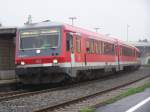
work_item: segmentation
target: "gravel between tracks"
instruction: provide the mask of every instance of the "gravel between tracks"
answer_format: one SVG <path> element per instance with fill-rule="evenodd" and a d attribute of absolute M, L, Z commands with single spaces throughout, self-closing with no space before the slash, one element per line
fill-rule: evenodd
<path fill-rule="evenodd" d="M 15 99 L 7 101 L 0 102 L 0 112 L 31 112 L 39 109 L 44 108 L 67 101 L 73 99 L 79 98 L 79 97 L 94 93 L 101 90 L 101 91 L 106 90 L 111 87 L 114 87 L 121 84 L 127 83 L 128 81 L 132 81 L 141 77 L 145 76 L 149 74 L 150 70 L 149 68 L 141 68 L 140 70 L 133 72 L 126 74 L 128 73 L 125 73 L 119 77 L 117 76 L 116 78 L 105 80 L 99 81 L 101 82 L 95 81 L 97 82 L 90 83 L 86 85 L 82 85 L 78 87 L 69 88 L 69 89 L 60 90 L 49 92 L 39 94 L 31 96 Z"/>
<path fill-rule="evenodd" d="M 96 107 L 94 106 L 98 107 L 102 104 L 100 103 L 104 103 L 103 102 L 112 98 L 119 95 L 120 94 L 127 91 L 129 88 L 135 88 L 143 85 L 150 82 L 150 77 L 145 79 L 132 84 L 125 87 L 123 87 L 119 89 L 114 90 L 110 92 L 104 93 L 106 94 L 99 95 L 95 97 L 85 100 L 84 101 L 69 105 L 66 106 L 62 108 L 59 108 L 55 110 L 51 111 L 46 111 L 49 112 L 79 112 L 79 110 L 85 107 Z"/>

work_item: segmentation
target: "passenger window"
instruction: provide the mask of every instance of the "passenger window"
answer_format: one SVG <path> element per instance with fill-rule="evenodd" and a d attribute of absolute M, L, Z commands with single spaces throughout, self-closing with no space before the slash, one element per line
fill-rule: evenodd
<path fill-rule="evenodd" d="M 123 56 L 122 52 L 122 48 L 120 48 L 120 56 Z"/>
<path fill-rule="evenodd" d="M 101 42 L 101 54 L 104 54 L 104 42 Z"/>
<path fill-rule="evenodd" d="M 91 39 L 90 42 L 90 53 L 94 53 L 94 40 Z"/>
<path fill-rule="evenodd" d="M 117 57 L 118 53 L 118 48 L 116 44 L 115 46 L 115 54 Z"/>
<path fill-rule="evenodd" d="M 109 43 L 105 42 L 107 43 L 104 43 L 104 54 L 109 55 L 114 55 L 114 44 Z"/>
<path fill-rule="evenodd" d="M 99 50 L 98 41 L 95 41 L 95 47 L 96 49 L 95 50 L 96 54 L 99 54 Z"/>
<path fill-rule="evenodd" d="M 76 39 L 76 50 L 79 54 L 81 51 L 81 38 L 78 36 Z"/>
<path fill-rule="evenodd" d="M 122 55 L 125 56 L 133 56 L 133 50 L 129 48 L 125 47 L 122 47 Z"/>
<path fill-rule="evenodd" d="M 102 42 L 100 40 L 98 43 L 98 53 L 101 54 L 102 52 Z"/>
<path fill-rule="evenodd" d="M 90 53 L 90 45 L 89 40 L 86 40 L 86 52 L 89 53 Z"/>

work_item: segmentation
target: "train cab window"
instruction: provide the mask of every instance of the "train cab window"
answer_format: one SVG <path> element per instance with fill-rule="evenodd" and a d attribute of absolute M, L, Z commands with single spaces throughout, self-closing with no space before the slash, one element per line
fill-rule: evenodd
<path fill-rule="evenodd" d="M 78 36 L 76 39 L 76 50 L 79 54 L 81 51 L 81 38 Z"/>
<path fill-rule="evenodd" d="M 66 51 L 70 51 L 70 50 L 73 46 L 73 36 L 71 34 L 67 33 L 66 34 Z"/>

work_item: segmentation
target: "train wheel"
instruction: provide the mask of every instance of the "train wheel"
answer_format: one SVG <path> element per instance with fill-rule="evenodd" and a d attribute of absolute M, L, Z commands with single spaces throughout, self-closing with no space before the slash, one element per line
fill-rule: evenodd
<path fill-rule="evenodd" d="M 88 71 L 86 71 L 86 76 L 88 80 L 90 80 L 95 79 L 95 75 L 94 72 Z"/>
<path fill-rule="evenodd" d="M 50 82 L 53 83 L 60 83 L 66 80 L 67 78 L 66 74 L 62 73 L 57 73 L 59 74 L 53 74 L 52 73 Z"/>

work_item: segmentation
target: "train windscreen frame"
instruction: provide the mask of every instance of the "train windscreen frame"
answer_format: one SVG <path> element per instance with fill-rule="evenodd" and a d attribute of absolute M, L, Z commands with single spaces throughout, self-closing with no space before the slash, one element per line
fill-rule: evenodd
<path fill-rule="evenodd" d="M 60 28 L 48 28 L 44 29 L 39 29 L 25 30 L 21 30 L 19 34 L 19 47 L 20 45 L 19 49 L 22 50 L 27 50 L 42 49 L 53 48 L 57 48 L 59 47 L 60 39 L 61 31 L 60 33 Z"/>

